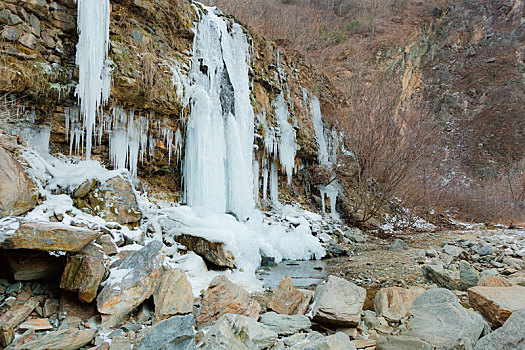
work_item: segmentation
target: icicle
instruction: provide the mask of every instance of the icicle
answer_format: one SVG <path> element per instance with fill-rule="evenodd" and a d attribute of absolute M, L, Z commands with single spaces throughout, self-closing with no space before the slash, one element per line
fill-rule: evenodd
<path fill-rule="evenodd" d="M 314 95 L 310 101 L 310 107 L 314 130 L 318 147 L 318 160 L 320 165 L 326 168 L 331 168 L 332 164 L 330 160 L 330 156 L 323 123 L 319 100 Z"/>
<path fill-rule="evenodd" d="M 268 180 L 269 175 L 268 172 L 268 167 L 266 163 L 266 161 L 263 168 L 263 200 L 265 201 L 267 198 Z"/>
<path fill-rule="evenodd" d="M 278 176 L 277 165 L 275 161 L 271 163 L 270 182 L 270 198 L 272 202 L 274 205 L 279 203 L 278 194 Z"/>
<path fill-rule="evenodd" d="M 254 198 L 256 203 L 258 202 L 259 196 L 259 161 L 256 159 L 254 159 L 253 164 L 253 180 Z"/>
<path fill-rule="evenodd" d="M 297 148 L 295 131 L 289 123 L 288 121 L 289 115 L 288 109 L 283 95 L 281 92 L 272 103 L 274 108 L 278 126 L 279 126 L 279 158 L 282 168 L 286 171 L 288 184 L 291 184 L 291 181 L 295 164 L 295 156 Z"/>
<path fill-rule="evenodd" d="M 90 159 L 93 134 L 97 112 L 101 112 L 101 108 L 106 104 L 109 97 L 111 81 L 111 75 L 108 57 L 109 40 L 110 6 L 109 0 L 77 0 L 78 10 L 77 25 L 79 36 L 79 40 L 77 44 L 76 61 L 79 68 L 79 81 L 76 92 L 80 105 L 80 113 L 82 117 L 85 131 L 86 151 L 86 158 Z"/>

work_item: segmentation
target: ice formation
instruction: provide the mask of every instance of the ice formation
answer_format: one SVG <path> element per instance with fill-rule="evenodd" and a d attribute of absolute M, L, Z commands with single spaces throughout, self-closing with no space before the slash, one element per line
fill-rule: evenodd
<path fill-rule="evenodd" d="M 331 183 L 325 186 L 324 185 L 318 186 L 319 190 L 321 194 L 322 210 L 323 214 L 327 213 L 326 212 L 325 203 L 325 198 L 328 197 L 330 201 L 330 214 L 333 218 L 337 218 L 338 216 L 336 209 L 336 203 L 337 197 L 339 193 L 339 184 L 336 180 Z"/>
<path fill-rule="evenodd" d="M 107 103 L 110 92 L 111 79 L 110 62 L 108 58 L 110 13 L 110 0 L 77 0 L 78 10 L 77 25 L 79 36 L 76 54 L 76 62 L 79 68 L 79 81 L 76 92 L 80 105 L 80 114 L 83 120 L 83 127 L 85 131 L 85 150 L 87 160 L 91 155 L 91 148 L 97 113 L 101 112 L 101 108 Z"/>
<path fill-rule="evenodd" d="M 297 149 L 295 131 L 288 121 L 289 117 L 288 105 L 287 104 L 283 93 L 280 93 L 272 103 L 279 128 L 279 134 L 278 150 L 280 163 L 287 175 L 288 184 L 291 184 L 291 181 L 295 164 L 295 157 Z"/>
<path fill-rule="evenodd" d="M 315 135 L 318 146 L 318 160 L 320 165 L 326 168 L 331 168 L 332 164 L 329 151 L 328 144 L 322 119 L 319 100 L 314 95 L 310 101 L 310 108 Z"/>

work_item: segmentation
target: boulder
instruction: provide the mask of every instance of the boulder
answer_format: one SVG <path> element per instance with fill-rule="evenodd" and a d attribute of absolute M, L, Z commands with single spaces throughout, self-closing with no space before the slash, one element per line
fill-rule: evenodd
<path fill-rule="evenodd" d="M 510 281 L 503 277 L 497 276 L 488 276 L 486 275 L 481 277 L 477 285 L 477 286 L 492 287 L 509 287 L 513 285 Z"/>
<path fill-rule="evenodd" d="M 196 349 L 193 329 L 195 321 L 194 317 L 191 313 L 190 315 L 174 316 L 157 323 L 151 327 L 143 329 L 138 336 L 138 341 L 134 348 L 138 350 L 161 350 L 165 349 L 176 350 L 185 350 Z"/>
<path fill-rule="evenodd" d="M 514 274 L 508 277 L 508 279 L 511 283 L 525 287 L 525 272 L 517 272 L 519 273 L 514 273 Z"/>
<path fill-rule="evenodd" d="M 311 323 L 308 317 L 304 315 L 284 315 L 278 314 L 274 312 L 268 312 L 261 315 L 260 322 L 265 325 L 270 329 L 280 335 L 291 335 L 299 332 L 300 331 L 305 331 L 311 328 Z"/>
<path fill-rule="evenodd" d="M 199 236 L 187 234 L 182 234 L 175 237 L 175 240 L 186 247 L 187 249 L 196 253 L 203 257 L 207 261 L 214 265 L 221 267 L 236 268 L 234 258 L 231 252 L 227 250 L 224 242 L 208 240 Z"/>
<path fill-rule="evenodd" d="M 367 237 L 363 232 L 363 231 L 356 227 L 353 227 L 344 232 L 344 236 L 354 243 L 363 243 L 367 241 Z"/>
<path fill-rule="evenodd" d="M 459 264 L 460 272 L 460 286 L 461 290 L 465 291 L 469 288 L 477 285 L 479 281 L 479 276 L 475 269 L 466 261 L 462 260 Z"/>
<path fill-rule="evenodd" d="M 155 320 L 158 321 L 174 315 L 191 313 L 193 309 L 193 302 L 194 300 L 191 285 L 188 281 L 184 272 L 178 269 L 171 269 L 163 272 L 157 289 L 153 295 L 155 307 Z"/>
<path fill-rule="evenodd" d="M 53 329 L 53 326 L 50 324 L 49 319 L 45 318 L 38 318 L 40 319 L 35 319 L 27 320 L 19 325 L 19 329 L 25 330 L 23 329 L 43 330 L 48 330 Z"/>
<path fill-rule="evenodd" d="M 109 255 L 114 255 L 118 252 L 116 244 L 113 242 L 112 238 L 109 234 L 105 234 L 100 237 L 96 240 L 96 243 L 100 245 L 103 249 L 106 255 L 111 256 Z"/>
<path fill-rule="evenodd" d="M 81 348 L 87 344 L 95 337 L 96 329 L 90 329 L 80 330 L 76 328 L 68 328 L 66 329 L 60 330 L 46 334 L 44 336 L 28 342 L 17 348 L 21 350 L 72 350 Z"/>
<path fill-rule="evenodd" d="M 2 147 L 0 147 L 0 164 L 3 164 L 0 168 L 0 218 L 7 216 L 16 216 L 24 214 L 36 206 L 36 196 L 32 191 L 33 184 L 29 177 L 25 172 L 21 164 L 14 158 Z M 2 34 L 4 37 L 8 33 L 7 28 Z M 17 30 L 13 28 L 13 33 Z"/>
<path fill-rule="evenodd" d="M 250 295 L 242 288 L 229 281 L 224 275 L 219 275 L 212 280 L 207 290 L 205 291 L 201 301 L 201 307 L 197 313 L 196 318 L 197 322 L 201 325 L 208 325 L 223 315 L 229 313 L 234 314 L 238 314 L 258 319 L 261 308 L 258 302 L 250 297 Z"/>
<path fill-rule="evenodd" d="M 95 298 L 100 284 L 105 274 L 106 270 L 104 260 L 98 257 L 84 254 L 78 254 L 68 258 L 68 261 L 61 276 L 60 287 L 66 291 L 77 292 L 81 301 L 88 303 L 92 302 Z"/>
<path fill-rule="evenodd" d="M 452 245 L 448 245 L 448 244 L 443 247 L 443 251 L 450 256 L 454 258 L 456 258 L 460 256 L 463 252 L 463 249 L 459 247 Z"/>
<path fill-rule="evenodd" d="M 0 316 L 0 342 L 4 347 L 8 345 L 13 341 L 14 337 L 14 328 L 24 321 L 33 311 L 39 304 L 38 299 L 34 297 L 28 300 L 23 302 L 19 301 L 15 302 L 9 309 Z"/>
<path fill-rule="evenodd" d="M 430 344 L 416 337 L 400 335 L 396 336 L 379 336 L 376 342 L 376 349 L 379 350 L 432 350 L 433 348 Z"/>
<path fill-rule="evenodd" d="M 414 288 L 406 289 L 399 287 L 390 287 L 388 288 L 381 288 L 377 294 L 376 293 L 374 304 L 377 315 L 383 317 L 390 322 L 399 322 L 402 318 L 406 317 L 410 310 L 415 299 L 426 290 L 423 288 Z"/>
<path fill-rule="evenodd" d="M 495 327 L 501 326 L 510 316 L 513 312 L 521 309 L 525 309 L 525 287 L 518 286 L 504 287 L 478 287 L 469 288 L 468 292 L 469 302 L 471 306 L 482 314 L 484 318 L 488 320 Z"/>
<path fill-rule="evenodd" d="M 425 341 L 435 348 L 442 349 L 449 349 L 472 348 L 488 326 L 480 315 L 463 307 L 459 302 L 457 298 L 451 291 L 441 288 L 437 288 L 428 290 L 416 298 L 412 306 L 412 312 L 413 317 L 407 325 L 407 330 L 403 335 L 412 336 L 417 337 Z"/>
<path fill-rule="evenodd" d="M 290 350 L 356 350 L 356 348 L 351 344 L 349 336 L 341 332 L 337 332 L 336 334 L 329 336 L 324 337 L 308 342 L 303 342 L 291 347 Z"/>
<path fill-rule="evenodd" d="M 404 250 L 408 248 L 408 245 L 401 239 L 395 239 L 391 246 L 387 249 L 392 250 Z"/>
<path fill-rule="evenodd" d="M 274 292 L 269 304 L 268 303 L 268 308 L 277 312 L 278 313 L 287 315 L 304 314 L 307 309 L 312 297 L 312 293 L 304 293 L 293 287 L 292 277 L 287 276 L 282 279 Z"/>
<path fill-rule="evenodd" d="M 270 347 L 277 339 L 278 335 L 268 327 L 258 322 L 252 318 L 240 315 L 230 314 L 225 314 L 216 322 L 206 334 L 199 345 L 199 349 L 217 350 L 244 349 L 262 349 Z"/>
<path fill-rule="evenodd" d="M 439 287 L 446 288 L 452 290 L 459 290 L 459 286 L 455 279 L 451 276 L 449 272 L 439 265 L 423 265 L 422 268 L 423 276 L 431 282 L 436 283 Z"/>
<path fill-rule="evenodd" d="M 358 286 L 351 282 L 335 276 L 329 276 L 327 281 L 316 288 L 314 300 L 314 306 L 312 312 L 312 319 L 316 322 L 329 325 L 343 327 L 355 326 L 359 324 L 361 317 L 361 312 L 366 296 L 366 290 Z"/>
<path fill-rule="evenodd" d="M 29 249 L 45 251 L 54 251 L 77 252 L 79 251 L 90 242 L 98 238 L 102 233 L 66 225 L 37 222 L 28 222 L 19 226 L 14 233 L 6 237 L 4 241 L 0 243 L 0 248 L 7 249 Z"/>
<path fill-rule="evenodd" d="M 133 252 L 123 259 L 119 260 L 112 265 L 109 278 L 104 282 L 104 286 L 97 298 L 97 307 L 99 312 L 105 315 L 111 315 L 102 318 L 104 327 L 111 327 L 119 322 L 131 311 L 154 293 L 158 286 L 162 270 L 163 259 L 162 248 L 162 243 L 159 241 L 152 241 L 140 250 Z"/>
<path fill-rule="evenodd" d="M 510 350 L 521 350 L 525 348 L 525 309 L 514 312 L 507 320 L 506 320 L 502 327 L 480 339 L 474 348 L 474 350 L 497 350 L 501 349 Z"/>
<path fill-rule="evenodd" d="M 1 261 L 5 262 L 5 266 L 13 279 L 20 281 L 26 281 L 40 279 L 57 279 L 61 274 L 66 260 L 64 256 L 55 256 L 51 255 L 47 252 L 28 250 L 5 250 L 0 252 L 0 257 Z"/>

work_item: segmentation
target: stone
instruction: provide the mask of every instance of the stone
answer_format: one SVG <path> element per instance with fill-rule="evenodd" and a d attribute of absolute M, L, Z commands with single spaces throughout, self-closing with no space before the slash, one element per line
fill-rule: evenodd
<path fill-rule="evenodd" d="M 132 348 L 132 344 L 131 340 L 124 336 L 120 335 L 115 337 L 111 340 L 110 350 L 131 350 Z"/>
<path fill-rule="evenodd" d="M 361 339 L 357 340 L 351 340 L 351 344 L 357 349 L 364 349 L 377 346 L 376 345 L 376 340 L 372 339 Z"/>
<path fill-rule="evenodd" d="M 24 321 L 33 311 L 37 307 L 39 303 L 37 298 L 34 297 L 24 302 L 17 302 L 12 305 L 9 309 L 0 316 L 0 344 L 4 346 L 4 347 L 10 344 L 14 338 L 14 328 Z"/>
<path fill-rule="evenodd" d="M 159 350 L 163 349 L 178 350 L 185 350 L 196 349 L 193 329 L 195 321 L 194 317 L 191 313 L 190 315 L 178 316 L 174 316 L 155 324 L 151 327 L 143 329 L 138 336 L 140 340 L 138 342 L 133 348 L 137 350 Z"/>
<path fill-rule="evenodd" d="M 203 257 L 207 261 L 217 266 L 221 267 L 236 268 L 234 258 L 231 252 L 227 250 L 224 242 L 208 240 L 202 237 L 188 234 L 182 234 L 175 237 L 175 240 L 186 247 L 187 249 L 196 253 Z"/>
<path fill-rule="evenodd" d="M 56 47 L 56 43 L 54 39 L 45 31 L 42 31 L 41 33 L 41 37 L 43 41 L 45 47 L 50 49 L 54 49 Z"/>
<path fill-rule="evenodd" d="M 209 324 L 216 320 L 221 316 L 228 313 L 234 314 L 238 314 L 258 319 L 261 308 L 258 302 L 250 297 L 250 295 L 242 288 L 229 281 L 224 275 L 218 275 L 210 283 L 208 289 L 205 291 L 201 301 L 201 307 L 196 316 L 197 323 L 203 325 Z"/>
<path fill-rule="evenodd" d="M 110 327 L 118 323 L 130 312 L 153 294 L 157 288 L 159 283 L 163 265 L 162 243 L 159 241 L 152 241 L 140 250 L 134 251 L 125 258 L 114 263 L 108 279 L 104 283 L 104 287 L 97 297 L 97 308 L 100 313 L 111 316 L 103 316 L 103 326 Z"/>
<path fill-rule="evenodd" d="M 15 232 L 7 237 L 4 242 L 0 242 L 0 248 L 7 249 L 31 249 L 45 251 L 56 251 L 75 252 L 79 251 L 86 245 L 100 236 L 99 232 L 58 224 L 35 222 L 27 222 L 19 226 Z"/>
<path fill-rule="evenodd" d="M 43 18 L 47 16 L 48 16 L 48 10 L 47 5 L 48 7 L 46 0 L 23 0 L 22 3 L 23 1 L 25 7 L 32 11 L 40 17 Z"/>
<path fill-rule="evenodd" d="M 501 349 L 510 350 L 521 350 L 525 348 L 525 309 L 523 310 L 519 310 L 513 313 L 505 322 L 502 327 L 480 339 L 474 348 L 474 350 L 497 350 Z"/>
<path fill-rule="evenodd" d="M 40 37 L 41 33 L 41 27 L 39 19 L 33 14 L 32 13 L 29 17 L 29 22 L 33 31 L 33 33 L 37 36 L 35 37 Z"/>
<path fill-rule="evenodd" d="M 391 246 L 387 249 L 392 250 L 404 250 L 408 248 L 408 245 L 401 239 L 395 239 Z"/>
<path fill-rule="evenodd" d="M 442 349 L 472 348 L 479 338 L 488 327 L 486 323 L 480 315 L 463 307 L 457 298 L 451 291 L 441 288 L 434 288 L 426 291 L 416 298 L 412 306 L 412 312 L 413 318 L 407 323 L 407 331 L 402 334 L 417 337 L 425 341 L 435 348 Z"/>
<path fill-rule="evenodd" d="M 398 322 L 409 314 L 413 303 L 416 298 L 426 290 L 423 288 L 413 288 L 407 289 L 399 287 L 390 287 L 388 288 L 381 288 L 375 297 L 374 304 L 375 310 L 378 315 L 383 317 L 390 322 Z"/>
<path fill-rule="evenodd" d="M 22 23 L 22 20 L 18 15 L 12 14 L 9 17 L 9 24 L 12 25 L 16 25 Z"/>
<path fill-rule="evenodd" d="M 376 349 L 379 350 L 433 350 L 432 346 L 428 343 L 416 337 L 400 335 L 396 336 L 379 336 L 376 342 Z"/>
<path fill-rule="evenodd" d="M 446 288 L 452 290 L 459 290 L 459 286 L 455 279 L 451 276 L 449 272 L 439 265 L 423 265 L 422 268 L 423 276 L 431 282 L 436 283 L 440 287 Z"/>
<path fill-rule="evenodd" d="M 479 286 L 468 289 L 469 302 L 471 306 L 482 314 L 484 318 L 490 322 L 495 327 L 501 326 L 513 312 L 521 309 L 525 309 L 525 287 L 518 286 L 504 287 L 481 287 Z"/>
<path fill-rule="evenodd" d="M 22 30 L 18 27 L 5 27 L 1 33 L 1 37 L 6 40 L 14 42 L 18 40 L 22 34 Z M 3 202 L 4 200 L 19 199 L 15 197 L 20 194 L 16 192 L 11 187 L 5 186 L 0 192 L 0 203 L 2 207 L 0 209 L 4 212 L 6 207 Z M 1 163 L 6 165 L 6 169 L 0 170 L 0 177 L 2 181 L 5 179 L 10 180 L 2 173 L 15 170 L 11 168 L 12 164 Z M 13 198 L 8 197 L 6 198 L 1 198 L 6 194 L 10 196 L 16 196 Z M 14 184 L 18 187 L 23 187 L 23 184 Z M 24 208 L 23 205 L 21 208 L 17 207 L 16 209 L 20 210 Z M 0 152 L 0 160 L 2 157 L 1 150 Z M 5 193 L 6 189 L 9 193 Z M 21 204 L 25 204 L 23 201 Z M 6 214 L 1 216 L 7 216 Z M 24 198 L 21 199 L 24 200 Z"/>
<path fill-rule="evenodd" d="M 34 50 L 36 47 L 37 42 L 37 38 L 33 33 L 29 33 L 29 32 L 22 35 L 22 36 L 18 41 L 24 46 L 32 50 Z"/>
<path fill-rule="evenodd" d="M 503 277 L 499 276 L 488 276 L 486 275 L 481 277 L 477 285 L 477 286 L 492 287 L 509 287 L 513 285 L 514 284 L 507 279 Z"/>
<path fill-rule="evenodd" d="M 159 285 L 157 289 L 153 295 L 155 307 L 155 320 L 158 321 L 174 315 L 191 313 L 193 309 L 193 303 L 194 299 L 191 285 L 188 281 L 184 272 L 178 269 L 171 269 L 162 273 Z"/>
<path fill-rule="evenodd" d="M 469 288 L 477 285 L 479 281 L 479 276 L 475 269 L 466 261 L 462 260 L 459 264 L 460 272 L 460 289 L 465 291 Z"/>
<path fill-rule="evenodd" d="M 311 327 L 311 323 L 308 317 L 304 315 L 283 315 L 273 312 L 268 312 L 261 315 L 260 322 L 268 327 L 273 331 L 280 335 L 291 335 L 298 332 L 303 331 L 309 330 Z"/>
<path fill-rule="evenodd" d="M 262 349 L 270 347 L 274 343 L 279 335 L 273 331 L 268 327 L 258 322 L 254 319 L 250 317 L 234 314 L 224 314 L 218 320 L 210 329 L 199 344 L 199 349 L 218 350 L 243 349 Z"/>
<path fill-rule="evenodd" d="M 96 240 L 96 243 L 100 245 L 103 249 L 106 255 L 108 255 L 108 256 L 117 254 L 118 250 L 116 245 L 113 241 L 111 235 L 107 234 L 104 234 Z"/>
<path fill-rule="evenodd" d="M 44 302 L 43 311 L 43 316 L 45 317 L 49 317 L 55 314 L 59 311 L 59 300 L 57 299 L 48 299 Z"/>
<path fill-rule="evenodd" d="M 95 188 L 97 183 L 95 179 L 88 179 L 84 181 L 73 191 L 72 197 L 75 198 L 82 198 L 86 196 L 93 188 Z"/>
<path fill-rule="evenodd" d="M 12 284 L 6 289 L 5 294 L 9 294 L 8 295 L 14 292 L 17 292 L 21 290 L 23 286 L 23 283 L 21 282 L 17 282 L 13 284 Z"/>
<path fill-rule="evenodd" d="M 484 241 L 480 241 L 471 248 L 480 256 L 484 256 L 489 255 L 493 252 L 493 246 L 490 244 Z"/>
<path fill-rule="evenodd" d="M 344 232 L 344 236 L 354 243 L 364 243 L 367 241 L 367 237 L 363 232 L 363 231 L 356 227 L 354 227 L 349 229 Z"/>
<path fill-rule="evenodd" d="M 332 275 L 328 277 L 327 281 L 316 288 L 314 300 L 314 306 L 312 312 L 312 319 L 316 322 L 329 325 L 343 327 L 355 326 L 360 323 L 362 309 L 366 296 L 366 290 L 358 286 L 353 283 Z"/>
<path fill-rule="evenodd" d="M 19 325 L 20 330 L 21 329 L 25 329 L 44 330 L 48 330 L 53 328 L 53 326 L 52 326 L 47 318 L 38 318 L 40 319 L 35 319 L 27 320 Z"/>
<path fill-rule="evenodd" d="M 89 303 L 95 299 L 98 288 L 105 274 L 106 270 L 104 260 L 90 255 L 79 254 L 74 256 L 69 257 L 61 277 L 60 288 L 69 291 L 79 293 L 79 299 L 84 302 Z"/>
<path fill-rule="evenodd" d="M 511 283 L 525 287 L 525 273 L 521 272 L 517 272 L 519 273 L 514 273 L 514 274 L 508 277 L 508 279 Z"/>
<path fill-rule="evenodd" d="M 456 258 L 460 256 L 463 252 L 463 249 L 459 247 L 447 244 L 443 247 L 443 251 L 447 254 L 454 258 Z"/>
<path fill-rule="evenodd" d="M 337 332 L 336 334 L 329 336 L 324 337 L 308 342 L 301 343 L 291 347 L 290 350 L 356 350 L 356 348 L 352 345 L 349 336 L 341 332 Z"/>
<path fill-rule="evenodd" d="M 380 323 L 377 317 L 376 313 L 370 310 L 365 310 L 363 313 L 362 320 L 367 328 L 370 329 L 374 329 L 380 326 Z"/>
<path fill-rule="evenodd" d="M 73 328 L 60 330 L 46 334 L 42 337 L 23 344 L 19 349 L 22 350 L 71 350 L 78 349 L 86 345 L 95 337 L 96 331 L 95 329 L 89 329 L 81 330 Z"/>
<path fill-rule="evenodd" d="M 312 297 L 311 293 L 304 294 L 298 289 L 294 288 L 292 279 L 289 275 L 280 280 L 278 287 L 275 290 L 271 299 L 268 305 L 268 308 L 277 312 L 278 313 L 287 315 L 304 314 Z"/>
<path fill-rule="evenodd" d="M 36 207 L 36 197 L 32 192 L 33 183 L 25 172 L 21 164 L 2 147 L 0 147 L 0 164 L 3 164 L 0 168 L 0 195 L 0 217 L 21 215 Z M 6 27 L 2 32 L 2 38 L 11 41 L 17 41 L 21 34 L 20 28 Z"/>
<path fill-rule="evenodd" d="M 61 256 L 53 256 L 46 252 L 42 252 L 29 250 L 5 250 L 0 252 L 0 256 L 12 278 L 18 281 L 27 281 L 41 279 L 55 279 L 59 277 L 65 263 L 65 257 Z"/>

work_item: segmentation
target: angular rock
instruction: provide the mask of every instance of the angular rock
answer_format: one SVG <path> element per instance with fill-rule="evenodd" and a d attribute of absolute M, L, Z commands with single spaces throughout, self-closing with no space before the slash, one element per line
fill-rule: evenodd
<path fill-rule="evenodd" d="M 111 344 L 109 350 L 131 350 L 132 348 L 132 344 L 131 340 L 121 335 L 115 337 L 111 340 Z"/>
<path fill-rule="evenodd" d="M 59 278 L 65 264 L 65 257 L 61 256 L 59 257 L 50 255 L 49 253 L 30 250 L 5 250 L 0 252 L 0 256 L 12 278 L 18 281 L 26 281 L 46 278 L 51 279 Z"/>
<path fill-rule="evenodd" d="M 451 276 L 449 272 L 439 265 L 423 265 L 422 268 L 423 276 L 431 282 L 436 283 L 440 287 L 446 288 L 452 290 L 459 290 L 459 286 L 455 279 Z"/>
<path fill-rule="evenodd" d="M 344 232 L 344 236 L 354 243 L 363 243 L 367 241 L 367 238 L 365 234 L 363 234 L 362 230 L 356 227 L 352 228 L 351 228 Z"/>
<path fill-rule="evenodd" d="M 33 340 L 22 345 L 19 349 L 22 350 L 72 350 L 81 348 L 87 344 L 95 337 L 96 331 L 95 329 L 80 330 L 75 328 L 70 328 L 49 333 L 40 338 Z"/>
<path fill-rule="evenodd" d="M 260 322 L 265 325 L 270 329 L 280 335 L 291 335 L 299 332 L 300 331 L 305 331 L 311 328 L 311 323 L 308 317 L 304 315 L 284 315 L 278 314 L 274 312 L 268 312 L 261 315 Z"/>
<path fill-rule="evenodd" d="M 453 293 L 446 289 L 438 288 L 428 290 L 416 298 L 413 304 L 412 309 L 413 318 L 409 322 L 407 326 L 407 331 L 402 335 L 415 336 L 427 342 L 435 348 L 441 349 L 472 348 L 481 335 L 488 326 L 479 314 L 465 308 L 460 304 L 457 298 Z"/>
<path fill-rule="evenodd" d="M 250 297 L 250 295 L 242 288 L 229 281 L 224 275 L 219 275 L 212 280 L 208 288 L 203 295 L 200 309 L 196 316 L 197 324 L 206 325 L 216 320 L 221 316 L 228 313 L 234 314 L 238 314 L 258 319 L 261 308 L 258 302 Z"/>
<path fill-rule="evenodd" d="M 510 316 L 514 312 L 521 309 L 525 309 L 525 287 L 518 286 L 504 287 L 478 287 L 469 288 L 468 292 L 469 302 L 471 306 L 482 314 L 484 318 L 488 320 L 495 327 L 501 326 Z"/>
<path fill-rule="evenodd" d="M 178 316 L 174 316 L 158 323 L 149 328 L 146 328 L 140 332 L 138 344 L 133 348 L 139 350 L 159 350 L 163 349 L 178 350 L 185 350 L 196 349 L 193 328 L 195 321 L 194 317 L 191 313 L 190 315 Z"/>
<path fill-rule="evenodd" d="M 36 206 L 36 197 L 32 192 L 31 188 L 33 187 L 32 182 L 19 162 L 14 158 L 2 147 L 0 147 L 0 164 L 3 164 L 0 168 L 0 195 L 0 217 L 22 215 Z M 2 33 L 2 37 L 8 40 L 12 39 L 17 40 L 20 35 L 18 28 L 6 28 Z"/>
<path fill-rule="evenodd" d="M 56 251 L 75 252 L 79 251 L 90 242 L 96 239 L 101 235 L 99 232 L 58 224 L 28 222 L 19 226 L 17 230 L 6 238 L 4 242 L 0 242 L 0 248 L 7 249 L 29 249 L 45 251 Z"/>
<path fill-rule="evenodd" d="M 104 260 L 90 255 L 79 254 L 68 258 L 68 261 L 61 276 L 60 287 L 65 290 L 79 293 L 79 299 L 84 302 L 89 303 L 94 300 L 100 284 L 105 275 L 106 269 L 104 264 Z"/>
<path fill-rule="evenodd" d="M 519 273 L 514 273 L 514 274 L 508 277 L 508 279 L 511 283 L 525 287 L 525 273 L 521 272 L 522 273 L 518 272 Z"/>
<path fill-rule="evenodd" d="M 329 276 L 327 281 L 316 288 L 314 300 L 314 306 L 312 312 L 314 322 L 336 326 L 345 327 L 358 325 L 361 318 L 361 312 L 366 296 L 366 290 L 350 282 L 335 276 Z"/>
<path fill-rule="evenodd" d="M 207 240 L 207 239 L 197 236 L 188 234 L 182 234 L 174 238 L 179 243 L 183 245 L 189 250 L 201 255 L 205 260 L 217 266 L 221 267 L 236 268 L 234 258 L 231 252 L 227 250 L 224 242 Z"/>
<path fill-rule="evenodd" d="M 447 244 L 443 247 L 443 251 L 454 258 L 460 257 L 459 256 L 463 253 L 463 249 L 459 247 Z"/>
<path fill-rule="evenodd" d="M 432 346 L 428 343 L 416 337 L 406 336 L 401 335 L 397 336 L 379 336 L 376 343 L 376 349 L 379 350 L 433 350 Z"/>
<path fill-rule="evenodd" d="M 53 328 L 54 327 L 50 324 L 49 319 L 45 318 L 41 318 L 39 319 L 35 319 L 27 320 L 19 325 L 19 328 L 22 329 L 45 330 L 48 330 Z"/>
<path fill-rule="evenodd" d="M 163 260 L 162 247 L 162 243 L 158 241 L 152 241 L 140 250 L 133 252 L 125 258 L 116 262 L 113 266 L 109 277 L 104 283 L 104 287 L 97 297 L 97 308 L 100 313 L 111 316 L 103 317 L 103 324 L 107 327 L 111 327 L 119 322 L 132 310 L 153 294 L 158 286 L 162 269 Z"/>
<path fill-rule="evenodd" d="M 475 269 L 467 262 L 462 260 L 459 264 L 460 270 L 460 286 L 461 290 L 465 291 L 469 288 L 477 285 L 479 281 L 479 276 Z"/>
<path fill-rule="evenodd" d="M 480 339 L 474 348 L 474 350 L 497 350 L 501 349 L 510 350 L 521 350 L 525 348 L 525 309 L 514 312 L 505 322 L 502 327 Z"/>
<path fill-rule="evenodd" d="M 278 335 L 268 327 L 258 322 L 252 318 L 240 315 L 230 314 L 225 314 L 214 324 L 199 344 L 199 349 L 218 350 L 243 349 L 262 349 L 267 348 L 274 343 Z"/>
<path fill-rule="evenodd" d="M 24 302 L 17 302 L 10 307 L 7 311 L 0 316 L 0 342 L 4 347 L 10 344 L 14 338 L 14 328 L 24 321 L 39 304 L 37 297 L 34 297 Z"/>
<path fill-rule="evenodd" d="M 341 332 L 337 332 L 336 334 L 329 336 L 324 337 L 305 343 L 301 343 L 290 348 L 290 350 L 356 350 L 356 348 L 352 345 L 349 336 Z"/>
<path fill-rule="evenodd" d="M 20 43 L 24 46 L 32 50 L 34 50 L 36 47 L 37 42 L 37 38 L 34 34 L 30 33 L 25 33 L 19 40 Z"/>
<path fill-rule="evenodd" d="M 96 240 L 96 243 L 100 245 L 104 250 L 105 254 L 109 256 L 112 255 L 117 254 L 118 250 L 116 245 L 113 241 L 111 236 L 109 234 L 105 234 Z"/>
<path fill-rule="evenodd" d="M 509 287 L 513 285 L 510 281 L 503 277 L 497 276 L 488 276 L 486 275 L 481 277 L 477 285 L 477 286 L 492 287 Z"/>
<path fill-rule="evenodd" d="M 278 313 L 287 315 L 304 314 L 312 297 L 311 293 L 305 294 L 299 290 L 293 287 L 293 282 L 291 276 L 285 276 L 279 283 L 268 306 L 272 310 L 276 311 Z"/>
<path fill-rule="evenodd" d="M 47 299 L 44 304 L 43 309 L 43 316 L 45 317 L 49 317 L 55 314 L 59 311 L 59 300 L 57 299 Z"/>
<path fill-rule="evenodd" d="M 408 248 L 408 246 L 403 240 L 399 239 L 395 239 L 391 246 L 387 249 L 392 250 L 403 250 Z"/>
<path fill-rule="evenodd" d="M 406 289 L 399 287 L 391 287 L 387 288 L 381 288 L 377 294 L 376 293 L 374 304 L 377 315 L 384 317 L 387 321 L 394 322 L 398 322 L 410 312 L 413 303 L 416 298 L 426 290 L 423 288 L 414 288 Z"/>
<path fill-rule="evenodd" d="M 376 344 L 376 340 L 370 339 L 357 339 L 355 340 L 351 340 L 351 344 L 357 349 L 374 348 L 375 348 Z"/>
<path fill-rule="evenodd" d="M 188 281 L 184 272 L 178 269 L 173 269 L 163 272 L 162 274 L 158 288 L 153 295 L 155 307 L 155 320 L 158 321 L 174 315 L 191 313 L 193 309 L 193 302 L 194 300 L 191 285 Z"/>

